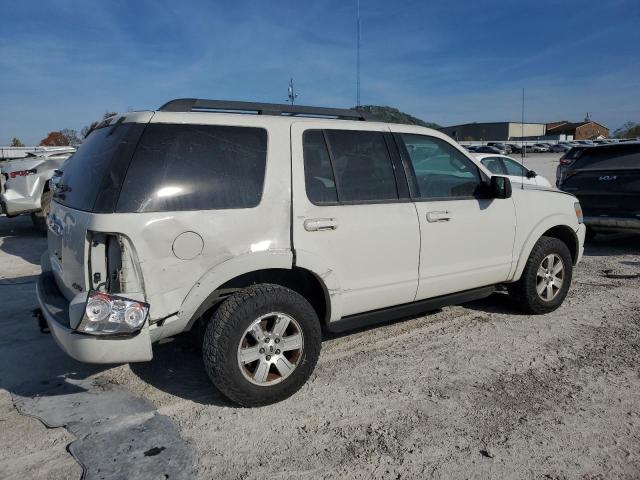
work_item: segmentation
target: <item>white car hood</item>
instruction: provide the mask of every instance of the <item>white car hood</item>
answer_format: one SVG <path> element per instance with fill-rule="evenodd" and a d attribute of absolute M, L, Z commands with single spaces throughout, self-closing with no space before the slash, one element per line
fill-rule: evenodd
<path fill-rule="evenodd" d="M 47 160 L 46 158 L 42 157 L 29 157 L 31 158 L 10 161 L 0 164 L 0 171 L 8 173 L 15 171 L 27 170 L 35 168 Z"/>

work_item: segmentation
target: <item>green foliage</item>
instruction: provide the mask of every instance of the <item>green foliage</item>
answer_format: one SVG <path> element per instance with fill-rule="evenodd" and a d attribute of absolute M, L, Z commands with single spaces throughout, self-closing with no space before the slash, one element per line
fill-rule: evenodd
<path fill-rule="evenodd" d="M 395 108 L 387 106 L 366 105 L 355 108 L 366 113 L 373 119 L 381 122 L 405 124 L 416 125 L 437 129 L 442 127 L 436 123 L 426 122 L 409 114 L 402 112 Z"/>
<path fill-rule="evenodd" d="M 640 137 L 640 123 L 636 123 L 630 121 L 625 123 L 622 127 L 619 128 L 614 131 L 614 136 L 617 138 L 635 138 Z"/>
<path fill-rule="evenodd" d="M 13 137 L 11 144 L 12 147 L 23 147 L 25 146 L 18 137 Z"/>

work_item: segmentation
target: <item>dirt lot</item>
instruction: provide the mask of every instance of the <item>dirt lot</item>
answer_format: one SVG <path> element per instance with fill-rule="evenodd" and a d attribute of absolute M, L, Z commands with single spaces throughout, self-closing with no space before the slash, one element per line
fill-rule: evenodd
<path fill-rule="evenodd" d="M 187 479 L 192 469 L 199 478 L 484 478 L 640 478 L 640 242 L 636 236 L 602 236 L 587 248 L 584 260 L 576 269 L 573 287 L 563 307 L 549 315 L 534 317 L 519 314 L 500 293 L 480 302 L 445 309 L 425 316 L 342 336 L 326 337 L 317 369 L 308 384 L 289 401 L 258 409 L 239 409 L 227 403 L 208 382 L 197 351 L 187 336 L 155 347 L 155 360 L 146 364 L 112 366 L 84 366 L 64 356 L 49 335 L 40 334 L 30 311 L 35 308 L 34 283 L 39 270 L 38 259 L 47 242 L 31 230 L 28 218 L 5 219 L 0 217 L 0 306 L 0 477 L 5 478 L 79 478 L 83 470 L 72 456 L 95 439 L 118 439 L 119 447 L 93 448 L 94 456 L 85 466 L 88 478 L 110 477 L 105 460 L 125 466 L 118 471 L 121 478 L 163 478 L 150 467 L 155 461 L 173 472 L 179 460 L 193 465 L 177 469 Z M 164 437 L 121 435 L 127 425 L 153 417 L 164 420 Z M 541 155 L 528 165 L 552 179 L 553 159 Z M 113 403 L 150 405 L 134 414 L 111 408 Z M 34 415 L 66 428 L 46 428 Z M 179 447 L 180 457 L 166 458 Z"/>

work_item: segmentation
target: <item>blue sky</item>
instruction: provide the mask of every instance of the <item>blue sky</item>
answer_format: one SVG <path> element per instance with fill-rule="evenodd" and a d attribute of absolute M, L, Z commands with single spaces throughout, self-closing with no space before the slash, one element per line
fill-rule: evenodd
<path fill-rule="evenodd" d="M 290 75 L 294 77 L 302 104 L 348 107 L 355 105 L 355 0 L 283 1 L 73 1 L 2 1 L 0 39 L 0 146 L 16 135 L 26 143 L 37 143 L 50 130 L 81 127 L 100 117 L 107 110 L 154 109 L 170 98 L 187 97 L 284 102 Z M 528 121 L 581 120 L 588 110 L 594 119 L 614 129 L 629 120 L 640 122 L 640 0 L 443 1 L 385 1 L 361 0 L 362 36 L 361 103 L 390 105 L 427 120 L 446 125 L 476 121 L 519 120 L 521 87 L 526 88 Z"/>

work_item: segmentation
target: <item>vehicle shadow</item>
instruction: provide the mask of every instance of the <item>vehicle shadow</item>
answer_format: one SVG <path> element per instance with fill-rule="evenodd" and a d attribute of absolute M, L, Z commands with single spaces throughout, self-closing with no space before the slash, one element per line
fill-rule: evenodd
<path fill-rule="evenodd" d="M 594 239 L 585 244 L 584 256 L 605 256 L 628 255 L 640 255 L 640 235 L 636 234 L 600 234 L 596 235 Z"/>
<path fill-rule="evenodd" d="M 5 253 L 11 256 L 18 257 L 35 266 L 39 266 L 42 253 L 47 249 L 47 240 L 45 235 L 34 228 L 28 216 L 23 216 L 12 218 L 0 216 L 0 251 Z"/>
<path fill-rule="evenodd" d="M 206 373 L 202 358 L 202 351 L 195 334 L 188 332 L 154 345 L 154 359 L 149 362 L 129 364 L 131 371 L 143 381 L 161 391 L 180 398 L 204 405 L 213 405 L 227 407 L 238 407 L 222 395 L 214 386 Z"/>

